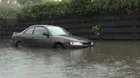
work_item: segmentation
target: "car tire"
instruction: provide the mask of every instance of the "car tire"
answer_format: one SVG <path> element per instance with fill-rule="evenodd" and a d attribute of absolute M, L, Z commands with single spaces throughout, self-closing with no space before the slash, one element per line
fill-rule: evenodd
<path fill-rule="evenodd" d="M 61 50 L 65 48 L 64 47 L 62 44 L 58 43 L 56 44 L 55 44 L 54 48 L 57 49 Z"/>
<path fill-rule="evenodd" d="M 19 49 L 20 49 L 24 48 L 24 44 L 21 42 L 17 42 L 15 47 Z"/>

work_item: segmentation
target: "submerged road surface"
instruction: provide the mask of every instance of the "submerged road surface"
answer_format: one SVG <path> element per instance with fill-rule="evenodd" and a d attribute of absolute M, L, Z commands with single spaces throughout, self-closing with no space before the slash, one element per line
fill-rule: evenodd
<path fill-rule="evenodd" d="M 50 49 L 38 48 L 30 48 L 22 50 L 13 49 L 13 48 L 7 46 L 7 41 L 0 40 L 0 78 L 140 78 L 140 42 L 138 41 L 96 41 L 96 46 L 92 48 L 79 49 L 69 50 L 58 51 Z"/>

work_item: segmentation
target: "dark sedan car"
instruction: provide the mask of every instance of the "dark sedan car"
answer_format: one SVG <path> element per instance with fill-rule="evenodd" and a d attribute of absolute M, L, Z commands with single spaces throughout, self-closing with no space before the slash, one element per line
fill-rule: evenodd
<path fill-rule="evenodd" d="M 64 29 L 60 27 L 56 26 L 46 25 L 33 25 L 29 27 L 21 32 L 18 33 L 14 32 L 12 37 L 11 39 L 12 45 L 13 45 L 17 48 L 19 48 L 27 46 L 31 46 L 46 47 L 50 47 L 60 49 L 68 48 L 83 47 L 87 47 L 92 46 L 95 44 L 92 41 L 85 38 L 81 38 L 81 37 L 74 36 Z"/>

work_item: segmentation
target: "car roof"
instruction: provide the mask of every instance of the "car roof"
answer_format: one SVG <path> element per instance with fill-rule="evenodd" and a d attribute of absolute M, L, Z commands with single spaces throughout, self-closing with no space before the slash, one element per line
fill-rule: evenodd
<path fill-rule="evenodd" d="M 39 26 L 50 27 L 58 27 L 60 26 L 48 25 L 32 25 L 29 27 L 35 27 Z"/>

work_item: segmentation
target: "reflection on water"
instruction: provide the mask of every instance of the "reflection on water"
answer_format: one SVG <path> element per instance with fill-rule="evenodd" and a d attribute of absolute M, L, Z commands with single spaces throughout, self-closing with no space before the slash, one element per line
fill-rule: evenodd
<path fill-rule="evenodd" d="M 46 49 L 38 48 L 39 49 L 34 48 L 30 48 L 22 50 L 18 50 L 8 47 L 4 46 L 5 43 L 0 44 L 0 78 L 139 78 L 140 76 L 140 58 L 139 54 L 140 50 L 139 45 L 140 47 L 140 42 L 136 41 L 124 41 L 126 42 L 120 41 L 96 41 L 96 46 L 91 48 L 80 49 L 68 50 L 59 51 L 50 49 Z"/>

